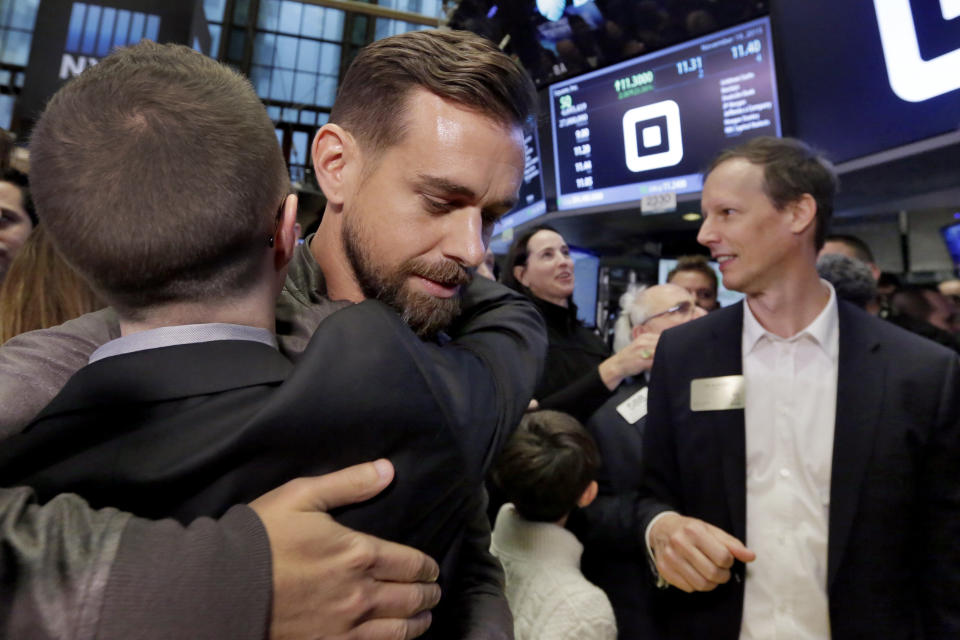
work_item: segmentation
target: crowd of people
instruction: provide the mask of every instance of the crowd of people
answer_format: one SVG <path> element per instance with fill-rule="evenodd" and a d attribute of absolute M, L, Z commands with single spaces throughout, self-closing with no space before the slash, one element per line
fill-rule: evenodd
<path fill-rule="evenodd" d="M 298 243 L 295 196 L 267 113 L 246 78 L 187 47 L 146 42 L 115 51 L 56 92 L 32 131 L 30 178 L 5 172 L 0 184 L 3 285 L 0 289 L 0 538 L 4 592 L 0 635 L 35 638 L 428 638 L 452 639 L 835 638 L 960 638 L 960 348 L 957 343 L 960 282 L 888 288 L 865 243 L 829 232 L 837 180 L 831 165 L 797 139 L 757 138 L 722 152 L 705 173 L 699 241 L 719 265 L 724 287 L 744 293 L 745 302 L 720 308 L 717 275 L 704 256 L 682 256 L 667 283 L 641 288 L 627 301 L 615 349 L 577 319 L 570 248 L 556 228 L 536 224 L 517 235 L 505 259 L 490 265 L 487 247 L 495 221 L 514 207 L 524 171 L 524 133 L 533 125 L 536 96 L 526 72 L 489 42 L 468 32 L 418 31 L 382 39 L 359 52 L 343 79 L 333 111 L 311 145 L 312 163 L 327 205 L 315 234 Z"/>

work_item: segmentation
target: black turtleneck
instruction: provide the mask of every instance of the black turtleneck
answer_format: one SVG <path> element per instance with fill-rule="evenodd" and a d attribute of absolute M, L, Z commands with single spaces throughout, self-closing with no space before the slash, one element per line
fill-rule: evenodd
<path fill-rule="evenodd" d="M 571 301 L 568 307 L 563 307 L 532 296 L 532 298 L 546 321 L 549 342 L 544 373 L 535 394 L 541 408 L 559 410 L 570 414 L 582 421 L 586 420 L 593 412 L 609 398 L 612 392 L 606 388 L 600 377 L 598 366 L 611 355 L 605 343 L 577 319 L 577 308 Z"/>

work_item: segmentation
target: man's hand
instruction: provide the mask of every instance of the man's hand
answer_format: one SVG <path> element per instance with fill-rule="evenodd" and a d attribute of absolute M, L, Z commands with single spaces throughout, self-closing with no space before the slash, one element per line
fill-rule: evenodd
<path fill-rule="evenodd" d="M 270 636 L 273 640 L 299 639 L 392 640 L 415 638 L 426 631 L 431 621 L 429 610 L 439 602 L 438 566 L 430 557 L 415 549 L 376 538 L 341 526 L 324 512 L 339 506 L 364 501 L 376 495 L 393 480 L 394 470 L 388 460 L 377 460 L 318 477 L 296 479 L 262 496 L 250 504 L 262 520 L 267 531 L 272 554 L 274 587 Z"/>
<path fill-rule="evenodd" d="M 643 372 L 649 370 L 652 366 L 657 344 L 659 339 L 659 334 L 649 333 L 642 333 L 635 338 L 626 346 L 618 352 L 604 361 L 599 366 L 600 377 L 609 390 L 614 390 L 625 377 L 638 375 Z"/>
<path fill-rule="evenodd" d="M 709 591 L 730 580 L 730 570 L 735 560 L 750 562 L 756 558 L 755 553 L 744 546 L 741 541 L 717 527 L 698 519 L 669 512 L 656 521 L 650 529 L 650 541 L 659 575 L 672 585 L 688 593 L 695 591 Z"/>

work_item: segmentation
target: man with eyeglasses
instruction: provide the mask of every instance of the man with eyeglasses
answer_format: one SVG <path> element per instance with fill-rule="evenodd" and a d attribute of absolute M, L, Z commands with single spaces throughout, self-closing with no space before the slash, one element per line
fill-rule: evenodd
<path fill-rule="evenodd" d="M 587 579 L 601 587 L 608 594 L 614 609 L 621 638 L 658 637 L 650 625 L 647 601 L 650 593 L 648 564 L 637 509 L 638 490 L 641 479 L 641 442 L 645 422 L 648 372 L 623 382 L 616 393 L 591 416 L 586 425 L 597 442 L 603 463 L 597 478 L 600 489 L 598 497 L 588 508 L 576 510 L 569 519 L 569 526 L 584 544 L 581 568 Z M 642 334 L 657 336 L 668 329 L 704 316 L 707 312 L 697 305 L 694 295 L 679 285 L 665 284 L 647 288 L 638 293 L 629 311 L 633 340 Z"/>

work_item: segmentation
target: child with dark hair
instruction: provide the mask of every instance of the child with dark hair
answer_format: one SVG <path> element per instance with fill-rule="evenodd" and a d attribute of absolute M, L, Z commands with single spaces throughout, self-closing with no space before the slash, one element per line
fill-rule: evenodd
<path fill-rule="evenodd" d="M 588 506 L 597 495 L 596 475 L 600 462 L 597 446 L 590 435 L 576 419 L 561 412 L 545 410 L 526 414 L 502 452 L 493 472 L 494 479 L 509 501 L 499 511 L 493 531 L 491 551 L 502 563 L 506 576 L 506 595 L 513 613 L 516 640 L 613 640 L 617 635 L 614 613 L 605 593 L 585 579 L 579 569 L 583 546 L 564 526 L 569 515 L 575 508 Z"/>

